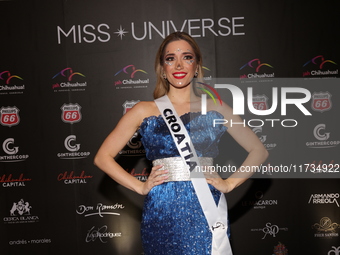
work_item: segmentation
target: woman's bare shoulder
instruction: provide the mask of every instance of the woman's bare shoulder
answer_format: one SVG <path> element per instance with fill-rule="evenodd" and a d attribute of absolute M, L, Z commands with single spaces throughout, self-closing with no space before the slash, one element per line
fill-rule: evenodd
<path fill-rule="evenodd" d="M 141 119 L 143 119 L 150 116 L 155 115 L 155 116 L 159 115 L 159 111 L 154 101 L 141 101 L 137 103 L 130 111 L 134 110 L 134 114 L 138 115 Z"/>

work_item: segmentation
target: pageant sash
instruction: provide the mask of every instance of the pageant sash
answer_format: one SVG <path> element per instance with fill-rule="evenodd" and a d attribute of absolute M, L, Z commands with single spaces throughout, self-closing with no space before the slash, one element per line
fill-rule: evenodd
<path fill-rule="evenodd" d="M 202 169 L 189 135 L 183 123 L 174 108 L 170 100 L 167 95 L 155 100 L 156 105 L 160 111 L 163 118 L 168 127 L 182 159 L 190 171 L 191 180 L 212 234 L 212 255 L 232 255 L 229 239 L 227 235 L 228 221 L 228 215 L 226 199 L 223 193 L 221 194 L 219 203 L 217 207 L 202 171 L 195 171 L 198 169 Z"/>

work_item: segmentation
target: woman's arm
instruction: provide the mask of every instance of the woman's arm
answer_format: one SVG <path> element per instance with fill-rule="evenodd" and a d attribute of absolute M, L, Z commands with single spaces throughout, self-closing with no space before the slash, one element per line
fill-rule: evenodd
<path fill-rule="evenodd" d="M 228 128 L 228 132 L 239 145 L 245 149 L 248 153 L 248 155 L 243 163 L 238 170 L 234 173 L 228 178 L 224 180 L 220 178 L 210 178 L 206 181 L 211 184 L 216 188 L 222 192 L 227 193 L 231 191 L 240 185 L 253 175 L 253 172 L 242 172 L 243 169 L 247 168 L 252 169 L 252 166 L 259 166 L 266 160 L 268 156 L 268 152 L 263 145 L 256 135 L 249 127 L 239 124 L 231 126 L 229 120 L 232 120 L 233 123 L 241 123 L 244 121 L 238 116 L 232 114 L 232 110 L 229 106 L 224 104 L 219 110 L 228 121 L 226 125 Z"/>
<path fill-rule="evenodd" d="M 151 188 L 164 182 L 167 177 L 159 177 L 168 171 L 156 171 L 162 166 L 153 167 L 147 182 L 141 182 L 123 169 L 114 159 L 114 158 L 125 145 L 137 130 L 144 117 L 148 116 L 148 110 L 150 107 L 150 102 L 141 102 L 136 105 L 123 116 L 115 128 L 104 141 L 97 153 L 94 160 L 94 164 L 107 174 L 110 177 L 118 183 L 125 187 L 142 195 L 147 194 L 151 189 Z"/>

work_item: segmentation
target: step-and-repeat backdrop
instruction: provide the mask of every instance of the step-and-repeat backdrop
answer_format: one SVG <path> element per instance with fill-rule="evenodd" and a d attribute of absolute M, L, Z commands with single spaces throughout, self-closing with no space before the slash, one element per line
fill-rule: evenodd
<path fill-rule="evenodd" d="M 144 197 L 133 193 L 117 184 L 93 165 L 93 158 L 102 142 L 123 115 L 138 101 L 151 100 L 155 83 L 154 60 L 157 48 L 165 36 L 174 31 L 186 31 L 197 40 L 203 53 L 204 77 L 206 83 L 213 86 L 222 79 L 234 78 L 221 83 L 234 85 L 239 91 L 237 99 L 230 87 L 217 89 L 219 95 L 232 106 L 245 106 L 241 115 L 245 122 L 234 125 L 248 125 L 258 136 L 271 155 L 251 180 L 227 195 L 231 228 L 231 242 L 235 255 L 256 254 L 291 254 L 340 255 L 340 182 L 339 81 L 340 46 L 338 2 L 284 1 L 142 1 L 74 0 L 36 1 L 1 0 L 0 46 L 0 254 L 108 254 L 131 255 L 143 254 L 140 237 L 140 221 Z M 131 175 L 143 181 L 147 180 L 150 164 L 145 157 L 145 152 L 137 131 L 116 158 Z M 227 175 L 243 161 L 245 153 L 226 133 L 221 140 L 220 155 L 217 159 L 223 175 Z"/>

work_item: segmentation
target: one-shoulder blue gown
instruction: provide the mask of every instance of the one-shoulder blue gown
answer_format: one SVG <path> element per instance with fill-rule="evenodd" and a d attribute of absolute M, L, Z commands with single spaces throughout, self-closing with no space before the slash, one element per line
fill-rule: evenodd
<path fill-rule="evenodd" d="M 162 254 L 177 255 L 200 255 L 211 254 L 211 246 L 212 236 L 197 197 L 191 181 L 170 181 L 154 187 L 145 198 L 142 220 L 141 229 L 143 247 L 145 255 L 158 255 Z M 213 119 L 223 119 L 222 115 L 215 111 L 209 111 L 205 116 L 198 113 L 188 113 L 181 116 L 183 122 L 190 135 L 198 156 L 199 157 L 216 157 L 218 154 L 218 143 L 222 135 L 225 131 L 226 127 L 222 125 L 213 126 Z M 146 157 L 151 161 L 156 159 L 179 156 L 178 150 L 164 121 L 161 116 L 151 116 L 144 119 L 139 130 L 142 137 L 142 141 L 146 151 Z M 217 204 L 220 197 L 220 192 L 210 185 L 208 185 Z"/>

